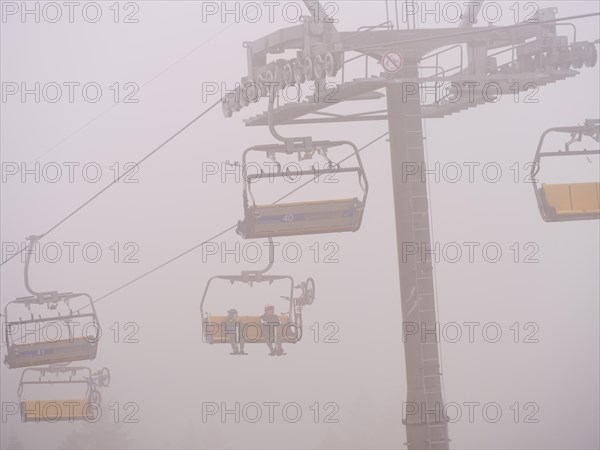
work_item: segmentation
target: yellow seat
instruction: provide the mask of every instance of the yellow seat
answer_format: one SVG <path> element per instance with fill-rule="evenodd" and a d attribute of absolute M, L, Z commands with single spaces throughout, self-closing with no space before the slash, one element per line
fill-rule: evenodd
<path fill-rule="evenodd" d="M 221 343 L 225 342 L 225 337 L 221 330 L 224 329 L 224 324 L 228 316 L 215 316 L 209 315 L 208 320 L 207 318 L 208 323 L 213 324 L 217 327 L 217 329 L 211 328 L 210 333 L 208 329 L 204 329 L 204 333 L 205 333 L 208 340 L 213 343 Z"/>
<path fill-rule="evenodd" d="M 15 349 L 22 351 L 28 351 L 41 345 L 51 345 L 62 346 L 75 345 L 79 344 L 93 340 L 93 337 L 88 338 L 80 337 L 70 339 L 63 339 L 45 342 L 38 342 L 18 344 L 14 345 Z"/>
<path fill-rule="evenodd" d="M 263 327 L 259 316 L 240 316 L 239 318 L 242 325 L 243 335 L 244 341 L 248 343 L 267 343 L 268 333 Z M 278 318 L 281 325 L 279 329 L 280 334 L 283 326 L 289 323 L 289 317 L 286 315 L 279 315 Z"/>
<path fill-rule="evenodd" d="M 246 343 L 251 343 L 264 342 L 262 323 L 261 324 L 260 316 L 239 316 L 239 320 L 241 325 L 242 337 Z"/>
<path fill-rule="evenodd" d="M 265 343 L 268 336 L 263 330 L 262 323 L 259 316 L 238 316 L 242 333 L 241 337 L 243 338 L 245 343 Z M 228 316 L 209 316 L 208 323 L 214 324 L 217 328 L 216 330 L 212 329 L 212 333 L 206 333 L 211 337 L 212 343 L 226 343 L 225 324 Z M 279 320 L 282 326 L 289 323 L 289 317 L 286 315 L 279 315 Z"/>
<path fill-rule="evenodd" d="M 21 411 L 24 422 L 33 421 L 43 421 L 74 420 L 93 419 L 93 408 L 88 408 L 89 404 L 88 399 L 82 399 L 58 400 L 29 400 L 21 402 Z"/>
<path fill-rule="evenodd" d="M 544 184 L 542 188 L 548 205 L 554 208 L 558 214 L 572 211 L 570 191 L 570 184 Z"/>
<path fill-rule="evenodd" d="M 578 184 L 571 184 L 571 197 L 573 210 L 583 213 L 600 213 L 600 202 L 598 194 L 598 187 L 600 183 L 580 183 Z"/>
<path fill-rule="evenodd" d="M 571 184 L 544 184 L 542 187 L 546 203 L 555 210 L 557 216 L 595 216 L 600 214 L 600 183 L 573 183 Z"/>

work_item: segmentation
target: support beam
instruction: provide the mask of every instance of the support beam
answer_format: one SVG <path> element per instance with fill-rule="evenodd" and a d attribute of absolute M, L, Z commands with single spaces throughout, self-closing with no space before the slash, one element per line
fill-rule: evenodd
<path fill-rule="evenodd" d="M 421 171 L 425 158 L 424 153 L 421 105 L 418 91 L 408 96 L 403 90 L 402 80 L 393 80 L 386 88 L 390 141 L 400 285 L 403 320 L 403 333 L 407 378 L 407 393 L 404 417 L 406 428 L 408 449 L 449 449 L 447 422 L 443 414 L 443 401 L 438 346 L 435 330 L 436 324 L 433 271 L 430 255 L 426 255 L 423 247 L 431 249 L 430 227 L 428 208 L 427 187 Z M 416 76 L 417 69 L 414 57 L 411 61 L 407 61 L 402 78 Z M 415 244 L 422 250 L 414 254 Z M 414 172 L 413 168 L 420 168 L 414 175 L 406 175 Z"/>

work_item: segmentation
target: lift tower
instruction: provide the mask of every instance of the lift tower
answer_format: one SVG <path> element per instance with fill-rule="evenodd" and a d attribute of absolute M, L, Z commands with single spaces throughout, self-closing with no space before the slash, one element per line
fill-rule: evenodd
<path fill-rule="evenodd" d="M 578 41 L 575 25 L 564 21 L 596 15 L 592 14 L 556 19 L 557 8 L 541 9 L 526 21 L 507 26 L 472 27 L 483 2 L 473 2 L 475 6 L 464 13 L 459 28 L 397 29 L 389 22 L 349 32 L 339 32 L 318 0 L 304 0 L 311 15 L 304 17 L 301 24 L 278 30 L 253 42 L 246 42 L 248 70 L 237 89 L 223 97 L 223 112 L 226 118 L 277 89 L 313 81 L 322 94 L 309 96 L 303 101 L 273 105 L 268 111 L 244 120 L 247 126 L 270 126 L 286 124 L 310 124 L 382 120 L 388 120 L 392 172 L 403 327 L 417 326 L 418 333 L 403 333 L 407 378 L 407 395 L 403 413 L 408 449 L 449 449 L 447 419 L 443 413 L 442 378 L 436 334 L 436 320 L 428 197 L 424 172 L 425 159 L 422 119 L 443 117 L 486 103 L 493 103 L 498 96 L 506 94 L 515 95 L 578 75 L 582 66 L 593 67 L 597 61 L 596 43 Z M 322 111 L 343 102 L 380 99 L 386 96 L 387 110 L 346 113 Z M 347 81 L 345 75 L 345 64 L 365 57 L 365 76 Z M 387 70 L 375 76 L 369 76 L 368 64 L 374 60 Z M 296 50 L 296 58 L 268 60 L 267 56 L 279 55 L 287 50 Z M 405 244 L 417 244 L 421 251 L 414 255 L 405 251 Z M 341 70 L 341 81 L 329 89 L 326 79 L 335 77 Z M 558 35 L 559 25 L 572 27 L 570 35 Z M 433 99 L 427 103 L 420 94 L 422 90 L 433 94 Z M 355 57 L 344 59 L 347 52 L 358 53 Z"/>

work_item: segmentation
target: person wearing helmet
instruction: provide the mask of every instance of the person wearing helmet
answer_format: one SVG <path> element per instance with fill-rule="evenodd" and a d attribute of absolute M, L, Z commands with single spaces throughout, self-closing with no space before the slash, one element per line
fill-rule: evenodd
<path fill-rule="evenodd" d="M 273 305 L 267 304 L 264 309 L 264 314 L 260 318 L 264 334 L 266 338 L 266 341 L 270 351 L 270 356 L 275 356 L 286 355 L 283 351 L 280 336 L 280 329 L 279 331 L 280 323 L 279 318 L 275 313 Z"/>
<path fill-rule="evenodd" d="M 232 347 L 232 351 L 231 355 L 248 355 L 244 351 L 244 342 L 240 328 L 241 325 L 239 321 L 237 309 L 232 309 L 228 311 L 228 316 L 225 322 L 225 336 L 228 343 L 229 341 Z"/>

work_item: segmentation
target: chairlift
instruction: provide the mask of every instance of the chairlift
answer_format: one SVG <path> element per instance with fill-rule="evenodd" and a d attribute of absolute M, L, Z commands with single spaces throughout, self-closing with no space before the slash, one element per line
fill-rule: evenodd
<path fill-rule="evenodd" d="M 101 401 L 99 388 L 110 386 L 110 372 L 106 367 L 94 373 L 87 367 L 73 367 L 66 364 L 58 364 L 40 368 L 28 368 L 23 370 L 18 387 L 18 399 L 21 409 L 21 417 L 24 422 L 54 422 L 67 420 L 71 421 L 78 420 L 96 420 Z M 48 385 L 63 385 L 80 387 L 82 386 L 86 389 L 80 394 L 68 398 L 62 397 L 54 397 L 42 399 L 28 395 L 24 395 L 24 391 L 29 390 L 36 386 L 46 386 Z"/>
<path fill-rule="evenodd" d="M 238 222 L 237 233 L 246 239 L 290 236 L 311 234 L 358 231 L 361 224 L 368 191 L 368 183 L 363 165 L 357 148 L 351 141 L 312 141 L 309 137 L 298 140 L 288 140 L 282 144 L 262 145 L 248 148 L 243 154 L 242 163 L 244 182 L 243 200 L 244 204 L 244 220 Z M 318 155 L 323 158 L 324 167 L 294 172 L 294 176 L 305 177 L 311 176 L 317 178 L 327 174 L 356 173 L 362 193 L 362 198 L 347 198 L 312 201 L 268 204 L 258 203 L 252 191 L 252 183 L 264 176 L 262 173 L 247 175 L 247 157 L 250 152 L 264 153 L 268 158 L 276 160 L 278 154 L 297 154 L 299 160 L 310 159 Z M 351 147 L 357 162 L 356 166 L 344 167 L 330 160 L 328 156 L 329 150 L 345 145 Z M 278 165 L 276 170 L 269 174 L 268 177 L 281 178 L 289 175 Z"/>
<path fill-rule="evenodd" d="M 315 296 L 315 284 L 313 279 L 309 278 L 304 282 L 297 284 L 291 276 L 285 275 L 268 275 L 264 273 L 272 267 L 273 259 L 273 247 L 271 240 L 271 259 L 266 269 L 258 271 L 244 271 L 239 275 L 220 275 L 211 277 L 205 287 L 200 306 L 200 311 L 203 322 L 203 341 L 210 344 L 223 344 L 232 342 L 227 329 L 226 324 L 228 317 L 222 308 L 217 314 L 205 311 L 205 305 L 212 283 L 217 280 L 227 281 L 232 285 L 236 283 L 243 283 L 252 287 L 256 284 L 265 283 L 270 285 L 277 281 L 289 281 L 289 291 L 279 297 L 287 302 L 287 312 L 278 314 L 281 336 L 284 343 L 296 343 L 301 339 L 303 322 L 302 315 L 302 308 L 313 303 Z M 237 319 L 239 329 L 234 336 L 245 344 L 258 343 L 266 343 L 269 336 L 261 325 L 260 315 L 239 315 Z"/>
<path fill-rule="evenodd" d="M 549 222 L 584 220 L 595 220 L 600 219 L 600 184 L 597 180 L 593 182 L 552 184 L 540 183 L 536 178 L 539 171 L 542 158 L 573 156 L 587 156 L 589 161 L 589 155 L 600 155 L 600 149 L 570 150 L 571 145 L 582 141 L 583 136 L 591 137 L 596 143 L 600 143 L 600 120 L 586 120 L 583 126 L 557 127 L 548 129 L 541 136 L 534 159 L 531 172 L 534 190 L 539 209 L 543 220 Z M 553 132 L 570 134 L 571 139 L 565 143 L 564 149 L 552 152 L 542 151 L 544 141 L 548 134 Z"/>
<path fill-rule="evenodd" d="M 39 236 L 30 236 L 26 255 L 24 275 L 26 289 L 33 295 L 26 297 L 18 298 L 8 303 L 4 308 L 5 334 L 7 349 L 5 364 L 10 368 L 18 368 L 49 364 L 65 363 L 83 360 L 92 360 L 96 357 L 97 345 L 100 335 L 100 326 L 92 298 L 88 294 L 67 292 L 60 293 L 56 291 L 36 292 L 30 287 L 28 272 L 32 249 Z"/>

